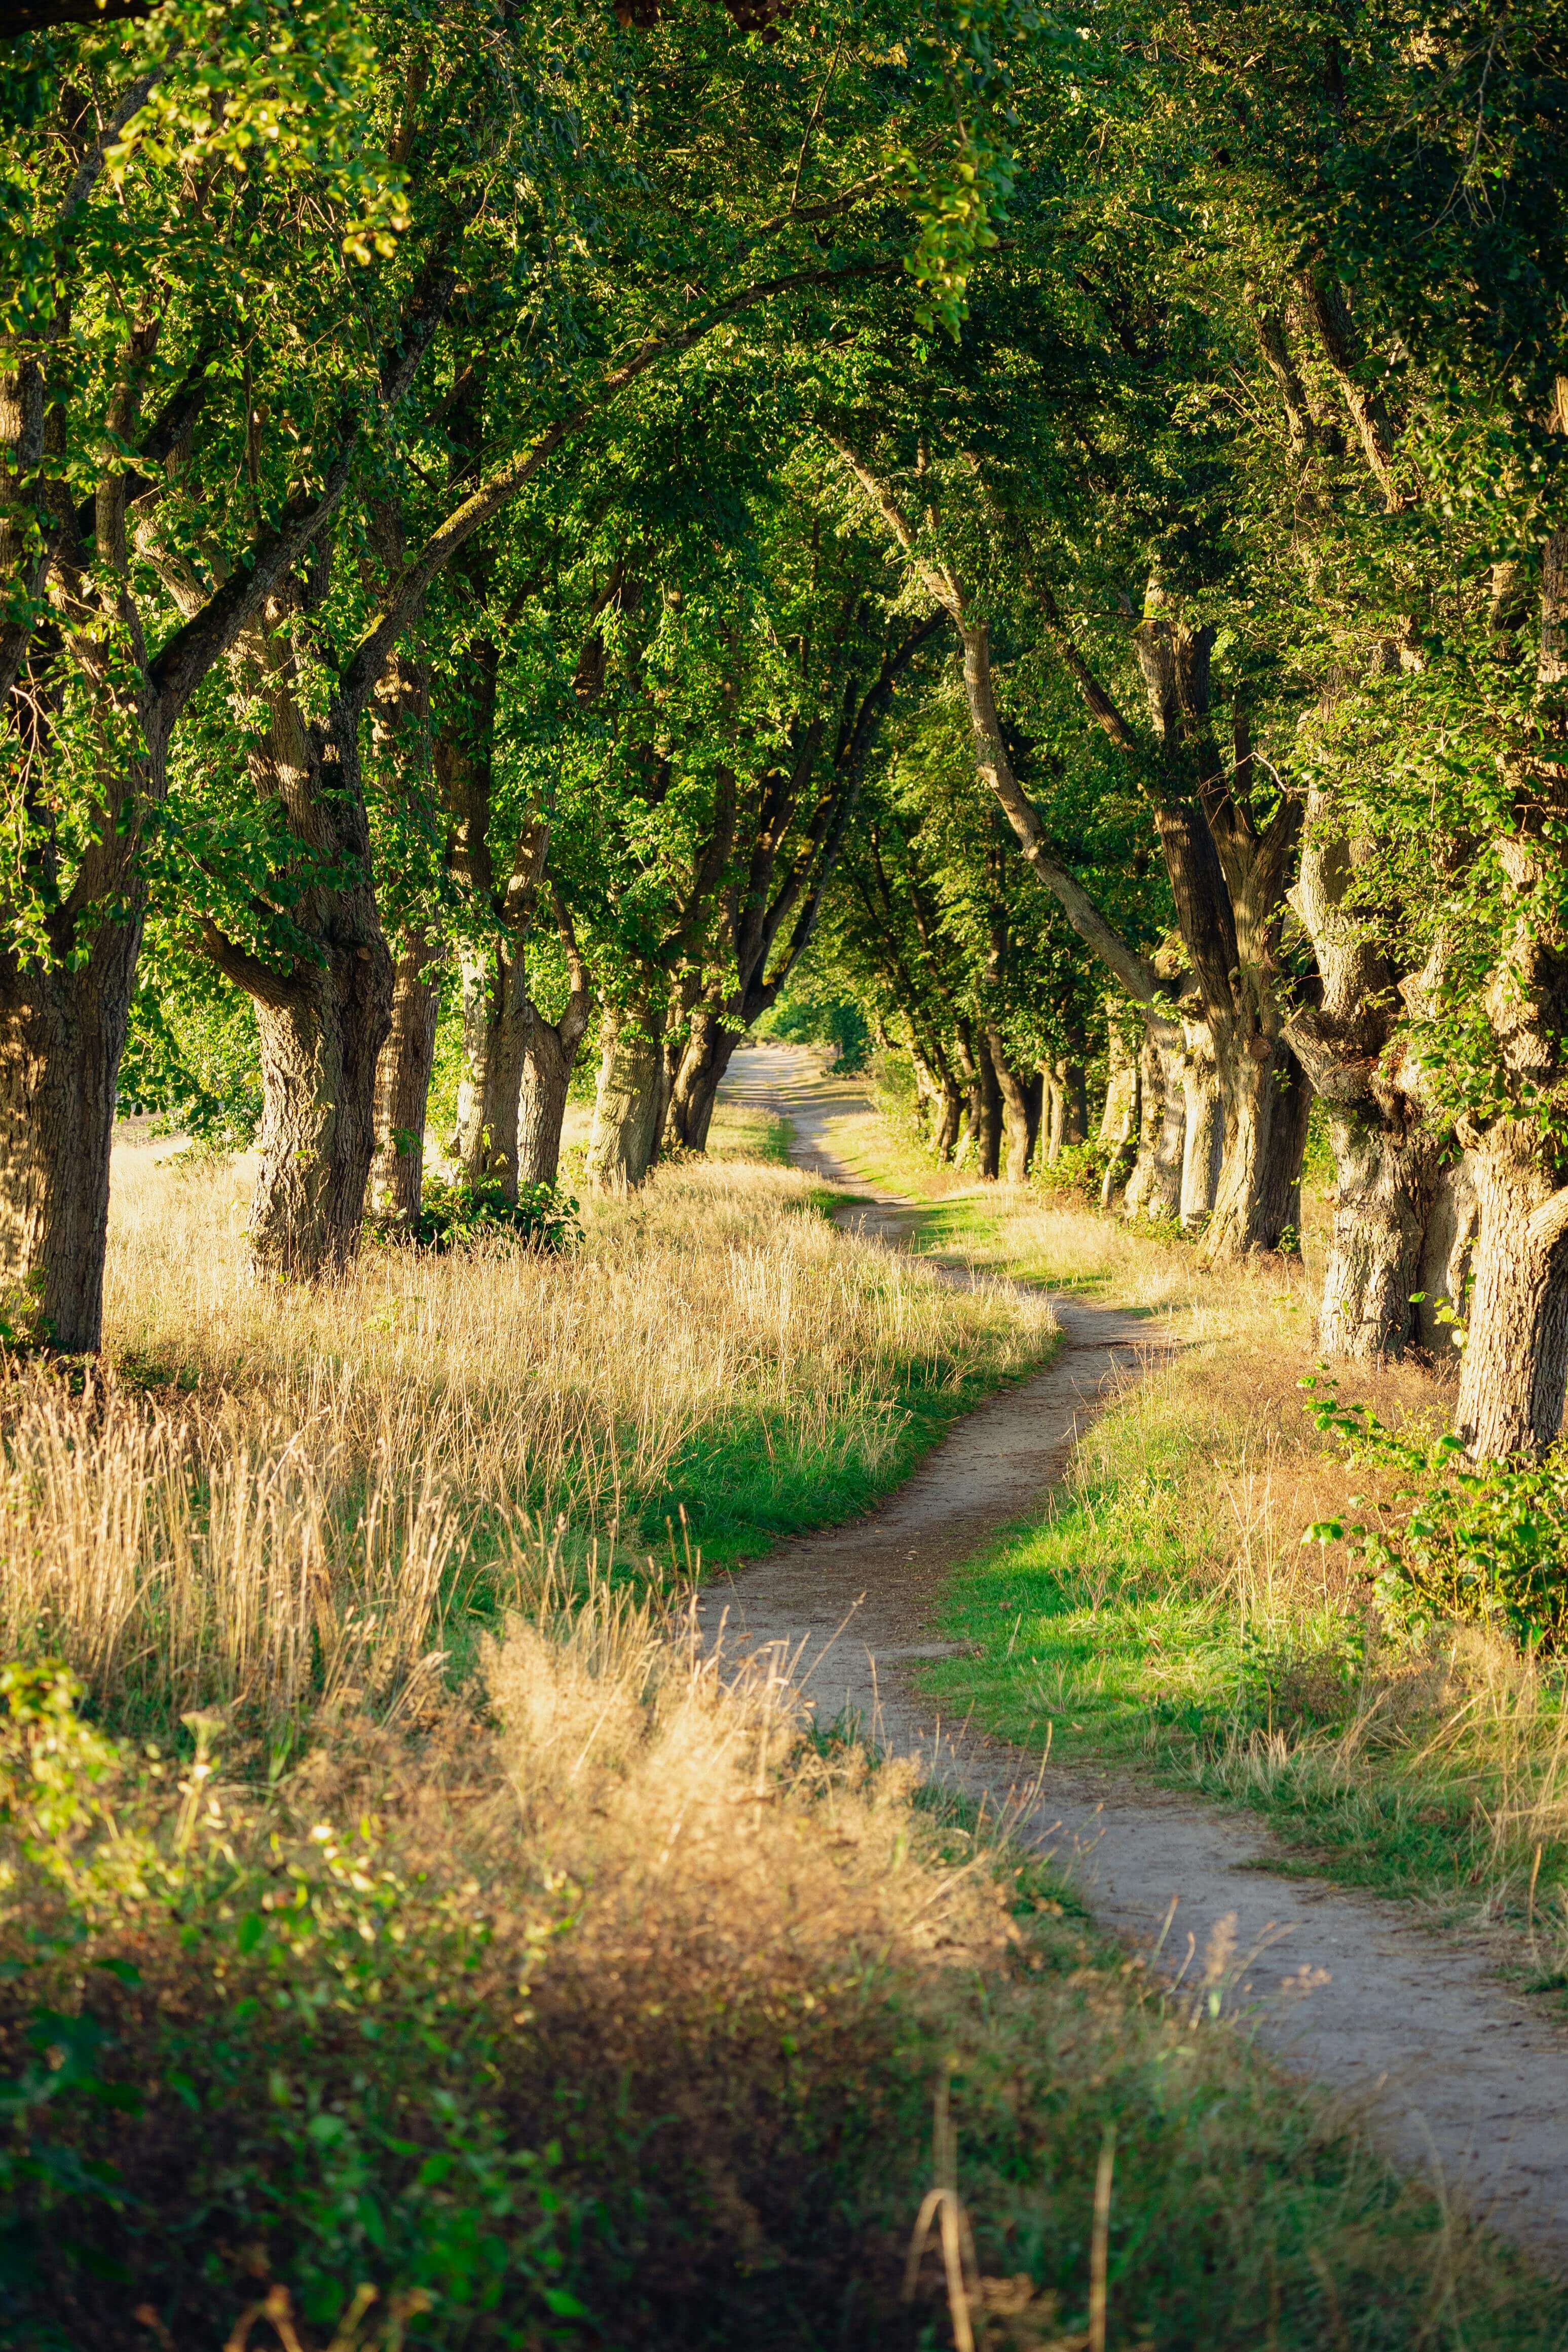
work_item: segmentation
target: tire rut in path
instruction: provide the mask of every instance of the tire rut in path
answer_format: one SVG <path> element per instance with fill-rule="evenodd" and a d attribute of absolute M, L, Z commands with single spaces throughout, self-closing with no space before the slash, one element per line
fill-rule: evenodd
<path fill-rule="evenodd" d="M 1280 1850 L 1260 1823 L 1131 1781 L 1121 1773 L 1061 1769 L 940 1716 L 910 1683 L 914 1662 L 953 1654 L 932 1625 L 947 1575 L 1007 1524 L 1037 1513 L 1067 1465 L 1077 1429 L 1149 1360 L 1148 1331 L 1131 1313 L 1056 1297 L 1065 1340 L 1047 1369 L 969 1413 L 869 1518 L 791 1542 L 705 1591 L 702 1621 L 731 1649 L 774 1647 L 790 1661 L 822 1720 L 853 1709 L 889 1749 L 918 1759 L 927 1776 L 1008 1813 L 1014 1830 L 1069 1875 L 1098 1919 L 1170 1977 L 1195 1982 L 1231 1939 L 1225 1998 L 1274 2059 L 1340 2095 L 1398 2166 L 1430 2177 L 1456 2203 L 1525 2247 L 1543 2266 L 1568 2275 L 1568 2035 L 1497 1980 L 1480 1943 L 1425 1929 L 1405 1905 L 1283 1874 Z M 730 1100 L 781 1111 L 794 1126 L 793 1159 L 861 1197 L 836 1213 L 845 1225 L 897 1246 L 917 1206 L 867 1189 L 834 1154 L 824 1135 L 828 1122 L 869 1105 L 819 1079 L 809 1054 L 759 1047 L 739 1057 L 723 1090 Z"/>

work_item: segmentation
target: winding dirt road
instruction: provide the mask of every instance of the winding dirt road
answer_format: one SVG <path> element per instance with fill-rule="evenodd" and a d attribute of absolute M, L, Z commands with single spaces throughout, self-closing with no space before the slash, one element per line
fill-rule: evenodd
<path fill-rule="evenodd" d="M 934 1622 L 945 1575 L 1005 1526 L 1037 1517 L 1066 1465 L 1077 1428 L 1138 1371 L 1150 1344 L 1141 1319 L 1117 1309 L 1056 1298 L 1065 1342 L 1047 1370 L 968 1414 L 881 1508 L 860 1522 L 795 1541 L 708 1588 L 703 1621 L 726 1647 L 777 1649 L 826 1720 L 853 1708 L 886 1748 L 919 1758 L 928 1775 L 1006 1812 L 1015 1831 L 1068 1872 L 1099 1920 L 1172 1976 L 1194 1984 L 1229 1950 L 1225 1995 L 1276 2059 L 1342 2095 L 1394 2161 L 1434 2179 L 1456 2203 L 1524 2246 L 1547 2267 L 1568 2275 L 1568 2035 L 1498 1982 L 1480 1947 L 1424 1929 L 1404 1906 L 1281 1874 L 1279 1849 L 1259 1823 L 1111 1774 L 1041 1769 L 1038 1759 L 940 1718 L 910 1684 L 910 1662 L 952 1654 Z M 726 1097 L 781 1112 L 793 1125 L 792 1157 L 860 1196 L 839 1221 L 898 1246 L 917 1204 L 868 1190 L 833 1153 L 825 1129 L 858 1108 L 802 1049 L 757 1047 L 736 1057 Z"/>

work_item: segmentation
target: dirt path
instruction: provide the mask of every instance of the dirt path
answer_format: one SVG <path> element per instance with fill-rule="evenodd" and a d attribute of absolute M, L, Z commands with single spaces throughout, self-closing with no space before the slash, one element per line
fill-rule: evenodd
<path fill-rule="evenodd" d="M 969 1414 L 896 1495 L 866 1521 L 795 1541 L 710 1589 L 703 1614 L 731 1644 L 778 1645 L 800 1668 L 811 1701 L 825 1718 L 855 1708 L 891 1749 L 918 1756 L 931 1777 L 1013 1810 L 1018 1832 L 1068 1869 L 1100 1922 L 1194 1986 L 1209 1966 L 1273 2056 L 1346 2097 L 1394 2161 L 1434 2177 L 1456 2201 L 1568 2274 L 1568 2037 L 1496 1981 L 1482 1948 L 1423 1929 L 1404 1906 L 1282 1874 L 1279 1850 L 1260 1824 L 1106 1774 L 1039 1769 L 1038 1759 L 941 1720 L 908 1682 L 908 1662 L 952 1654 L 933 1624 L 944 1575 L 1008 1522 L 1035 1513 L 1064 1467 L 1076 1428 L 1136 1370 L 1148 1341 L 1136 1317 L 1058 1297 L 1065 1345 L 1045 1371 Z M 784 1111 L 795 1128 L 794 1157 L 863 1196 L 840 1220 L 896 1244 L 916 1205 L 868 1189 L 832 1154 L 824 1129 L 856 1108 L 844 1088 L 822 1086 L 805 1052 L 761 1047 L 736 1057 L 728 1097 Z"/>

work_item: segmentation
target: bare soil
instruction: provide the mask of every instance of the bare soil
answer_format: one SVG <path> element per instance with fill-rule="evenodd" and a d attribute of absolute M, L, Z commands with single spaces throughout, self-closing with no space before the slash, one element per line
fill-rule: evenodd
<path fill-rule="evenodd" d="M 968 1414 L 899 1491 L 863 1521 L 793 1542 L 708 1587 L 702 1611 L 710 1635 L 749 1651 L 771 1646 L 793 1665 L 821 1720 L 853 1710 L 884 1748 L 917 1758 L 929 1777 L 983 1801 L 1069 1877 L 1099 1921 L 1205 2010 L 1212 1992 L 1279 2063 L 1336 2094 L 1391 2158 L 1556 2271 L 1568 2275 L 1568 2033 L 1498 1980 L 1486 1942 L 1429 1928 L 1405 1906 L 1289 1874 L 1268 1832 L 1247 1816 L 1167 1794 L 1121 1771 L 1062 1770 L 962 1724 L 941 1720 L 910 1677 L 915 1661 L 954 1654 L 936 1622 L 946 1576 L 1006 1527 L 1040 1517 L 1082 1424 L 1138 1374 L 1151 1346 L 1142 1318 L 1128 1310 L 1054 1297 L 1064 1341 L 1047 1370 Z M 864 1186 L 826 1141 L 827 1122 L 870 1109 L 849 1087 L 823 1081 L 808 1051 L 761 1046 L 738 1055 L 725 1087 L 730 1098 L 778 1111 L 793 1124 L 793 1158 L 859 1198 L 837 1212 L 842 1223 L 898 1246 L 919 1204 Z"/>

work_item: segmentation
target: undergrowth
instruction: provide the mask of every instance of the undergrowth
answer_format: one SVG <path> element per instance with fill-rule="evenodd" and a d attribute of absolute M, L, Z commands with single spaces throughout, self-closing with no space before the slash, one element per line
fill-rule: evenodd
<path fill-rule="evenodd" d="M 184 1767 L 93 1730 L 58 1675 L 13 1669 L 0 1685 L 0 2170 L 6 2194 L 0 2329 L 23 2352 L 116 2352 L 136 2347 L 919 2347 L 947 2339 L 944 2274 L 930 2258 L 902 2301 L 903 2256 L 917 2208 L 933 2182 L 959 2199 L 976 2243 L 973 2305 L 994 2352 L 1061 2352 L 1086 2340 L 1097 2178 L 1109 2161 L 1108 2293 L 1113 2344 L 1232 2350 L 1476 2345 L 1535 2352 L 1561 2341 L 1568 2307 L 1499 2248 L 1455 2225 L 1299 2092 L 1286 2092 L 1223 2026 L 1223 1957 L 1179 2008 L 1092 1937 L 1041 1871 L 976 1838 L 956 1810 L 917 1805 L 909 1769 L 803 1731 L 790 1692 L 763 1672 L 725 1682 L 667 1608 L 601 1586 L 567 1605 L 543 1555 L 530 1607 L 485 1657 L 483 1692 L 437 1697 L 395 1733 L 346 1708 L 270 1794 L 227 1783 L 213 1725 Z"/>

